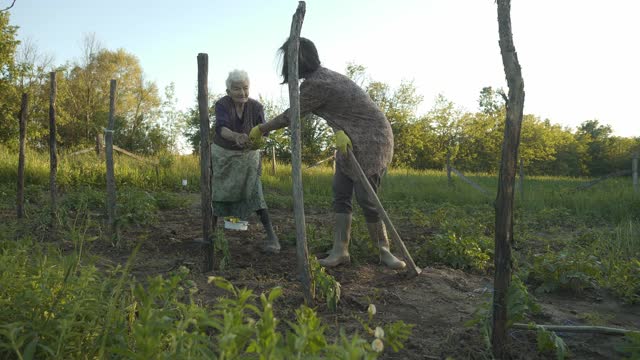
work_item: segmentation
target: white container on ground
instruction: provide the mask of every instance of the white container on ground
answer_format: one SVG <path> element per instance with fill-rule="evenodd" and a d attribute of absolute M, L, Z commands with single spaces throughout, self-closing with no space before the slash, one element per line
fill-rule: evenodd
<path fill-rule="evenodd" d="M 225 229 L 244 231 L 248 230 L 248 221 L 243 221 L 241 220 L 234 223 L 225 219 L 224 221 L 224 225 Z"/>

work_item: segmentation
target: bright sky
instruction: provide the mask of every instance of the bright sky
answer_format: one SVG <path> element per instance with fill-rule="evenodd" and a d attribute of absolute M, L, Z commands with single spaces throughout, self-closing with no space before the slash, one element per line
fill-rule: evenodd
<path fill-rule="evenodd" d="M 11 23 L 19 26 L 18 35 L 20 39 L 30 38 L 42 53 L 53 55 L 57 65 L 80 57 L 83 34 L 95 33 L 98 40 L 108 49 L 122 48 L 138 57 L 148 79 L 155 81 L 161 90 L 171 82 L 175 83 L 179 109 L 195 106 L 197 79 L 197 53 L 209 53 L 209 93 L 223 93 L 227 73 L 234 68 L 246 69 L 251 77 L 252 97 L 260 95 L 277 100 L 288 97 L 287 87 L 279 85 L 276 51 L 289 34 L 292 16 L 297 6 L 296 0 L 250 0 L 246 1 L 194 0 L 183 1 L 116 0 L 104 1 L 70 0 L 53 1 L 17 0 L 11 11 Z M 403 80 L 413 80 L 424 100 L 419 112 L 427 112 L 438 92 L 466 110 L 476 111 L 479 92 L 483 86 L 506 87 L 498 42 L 497 12 L 494 0 L 309 0 L 301 35 L 315 42 L 324 66 L 343 73 L 349 61 L 364 65 L 372 79 L 386 82 L 395 87 Z M 622 136 L 640 136 L 640 123 L 636 104 L 640 79 L 640 49 L 638 45 L 640 4 L 637 0 L 512 0 L 512 19 L 515 44 L 523 71 L 526 92 L 525 111 L 573 128 L 585 120 L 596 119 L 613 127 L 614 134 Z M 12 0 L 0 0 L 0 7 L 8 6 Z"/>

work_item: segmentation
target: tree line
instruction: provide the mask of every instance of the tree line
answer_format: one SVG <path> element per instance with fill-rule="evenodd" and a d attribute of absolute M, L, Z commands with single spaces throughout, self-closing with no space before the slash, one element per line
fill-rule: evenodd
<path fill-rule="evenodd" d="M 9 13 L 0 11 L 0 143 L 11 149 L 17 149 L 19 125 L 17 120 L 22 92 L 30 95 L 27 135 L 31 148 L 46 150 L 48 138 L 49 72 L 57 72 L 58 95 L 57 102 L 58 148 L 69 151 L 94 146 L 99 150 L 108 115 L 109 79 L 118 79 L 114 144 L 136 153 L 152 155 L 178 152 L 181 139 L 185 139 L 196 154 L 199 148 L 199 129 L 197 103 L 194 93 L 194 107 L 184 110 L 177 109 L 173 84 L 165 88 L 162 95 L 154 82 L 147 80 L 137 57 L 123 49 L 111 50 L 103 48 L 93 34 L 84 35 L 81 58 L 55 67 L 51 57 L 41 54 L 31 41 L 19 42 L 16 37 L 18 27 L 9 24 Z M 452 101 L 439 94 L 426 114 L 418 114 L 418 107 L 424 101 L 412 81 L 403 81 L 395 88 L 386 83 L 370 79 L 363 65 L 349 64 L 344 72 L 367 91 L 371 98 L 384 112 L 392 127 L 395 138 L 393 166 L 420 169 L 444 169 L 448 158 L 461 171 L 494 173 L 498 171 L 505 119 L 504 92 L 492 87 L 479 88 L 478 107 L 475 111 L 464 111 Z M 523 123 L 520 156 L 527 173 L 534 175 L 597 176 L 628 168 L 633 152 L 640 150 L 640 138 L 613 136 L 611 127 L 594 119 L 587 119 L 574 130 L 530 114 L 525 114 Z M 302 120 L 302 158 L 304 163 L 312 164 L 333 155 L 332 131 L 319 117 L 309 116 Z M 267 142 L 267 149 L 274 149 L 279 160 L 287 163 L 290 158 L 288 128 L 272 133 Z M 271 119 L 286 108 L 286 104 L 259 98 L 264 105 L 267 119 Z M 222 95 L 211 94 L 211 106 Z M 211 124 L 216 122 L 211 108 Z"/>
<path fill-rule="evenodd" d="M 48 141 L 48 118 L 50 83 L 49 72 L 56 72 L 57 92 L 56 106 L 57 138 L 58 147 L 65 152 L 95 146 L 98 152 L 101 148 L 103 129 L 107 125 L 109 100 L 109 79 L 118 80 L 116 99 L 116 122 L 114 131 L 114 143 L 131 151 L 143 154 L 154 154 L 175 149 L 176 136 L 182 131 L 180 127 L 184 122 L 176 106 L 173 83 L 167 87 L 162 96 L 155 82 L 147 80 L 137 57 L 123 49 L 110 50 L 104 48 L 94 34 L 86 34 L 82 41 L 80 58 L 58 66 L 54 65 L 52 57 L 41 54 L 31 39 L 21 42 L 16 38 L 18 27 L 9 24 L 9 13 L 1 12 L 0 20 L 0 142 L 11 149 L 17 147 L 19 126 L 16 117 L 19 110 L 22 92 L 29 95 L 29 107 L 27 135 L 30 147 L 37 149 L 46 149 Z"/>
<path fill-rule="evenodd" d="M 452 165 L 462 171 L 486 173 L 498 173 L 506 113 L 503 90 L 490 87 L 480 89 L 478 97 L 478 109 L 474 112 L 464 111 L 453 102 L 440 95 L 435 100 L 430 110 L 425 114 L 418 114 L 417 110 L 423 99 L 411 81 L 404 81 L 396 88 L 392 88 L 389 84 L 369 79 L 364 65 L 349 64 L 344 73 L 366 90 L 372 99 L 383 111 L 390 122 L 395 137 L 393 166 L 417 169 L 445 169 L 448 156 Z M 629 168 L 633 152 L 640 151 L 640 138 L 613 136 L 611 127 L 594 119 L 587 119 L 575 129 L 568 128 L 531 114 L 524 114 L 519 154 L 527 173 L 533 175 L 584 176 L 598 176 Z M 312 115 L 302 119 L 302 161 L 310 165 L 333 154 L 332 131 L 322 119 Z M 276 131 L 269 137 L 267 148 L 275 147 L 278 160 L 285 162 L 290 160 L 288 129 Z M 197 107 L 193 107 L 185 135 L 196 153 L 199 146 Z M 270 119 L 282 112 L 287 104 L 277 104 L 270 100 L 260 99 L 265 106 L 266 118 Z"/>

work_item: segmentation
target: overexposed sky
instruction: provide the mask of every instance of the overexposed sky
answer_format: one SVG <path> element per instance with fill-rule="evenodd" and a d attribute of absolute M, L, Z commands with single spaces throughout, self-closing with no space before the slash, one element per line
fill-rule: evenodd
<path fill-rule="evenodd" d="M 178 1 L 118 0 L 107 1 L 73 0 L 48 1 L 17 0 L 11 11 L 11 24 L 19 26 L 18 39 L 31 39 L 43 53 L 54 55 L 56 65 L 79 58 L 84 34 L 93 32 L 107 49 L 123 48 L 138 57 L 148 79 L 155 81 L 161 90 L 171 82 L 175 83 L 179 107 L 183 109 L 195 105 L 197 80 L 197 53 L 209 53 L 209 92 L 222 94 L 227 73 L 234 68 L 246 69 L 251 77 L 252 97 L 262 96 L 276 100 L 289 97 L 287 87 L 279 85 L 276 51 L 289 34 L 291 19 L 298 3 L 294 0 L 247 1 L 193 0 Z M 479 92 L 483 86 L 506 87 L 498 42 L 497 12 L 494 0 L 309 0 L 301 35 L 315 42 L 324 66 L 343 73 L 348 61 L 364 65 L 371 79 L 386 82 L 395 87 L 403 80 L 413 80 L 424 101 L 418 112 L 425 113 L 433 104 L 434 97 L 440 93 L 466 110 L 476 111 Z M 640 137 L 640 122 L 636 104 L 640 79 L 640 48 L 637 44 L 640 33 L 640 3 L 635 0 L 512 0 L 512 21 L 515 45 L 523 71 L 526 92 L 525 111 L 572 128 L 591 118 L 612 126 L 615 135 Z M 0 7 L 8 6 L 11 0 L 0 0 Z"/>

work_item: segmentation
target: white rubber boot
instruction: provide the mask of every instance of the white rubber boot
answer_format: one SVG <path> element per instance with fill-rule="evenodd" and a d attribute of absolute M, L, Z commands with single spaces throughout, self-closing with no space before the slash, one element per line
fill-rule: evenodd
<path fill-rule="evenodd" d="M 385 226 L 383 222 L 380 221 L 375 223 L 367 223 L 367 227 L 371 238 L 374 242 L 374 244 L 377 243 L 380 251 L 380 258 L 381 262 L 385 264 L 389 268 L 398 270 L 406 267 L 406 263 L 396 257 L 390 252 L 389 241 L 387 235 Z"/>
<path fill-rule="evenodd" d="M 320 265 L 327 267 L 334 267 L 342 264 L 346 264 L 350 263 L 350 256 L 348 250 L 350 238 L 352 214 L 336 213 L 335 216 L 334 244 L 332 249 L 329 253 L 328 257 L 319 260 Z"/>
<path fill-rule="evenodd" d="M 268 253 L 275 254 L 279 253 L 281 248 L 279 241 L 279 239 L 274 230 L 271 221 L 268 211 L 266 209 L 258 210 L 258 214 L 262 223 L 267 236 L 266 235 L 266 240 L 262 247 L 262 250 Z"/>

